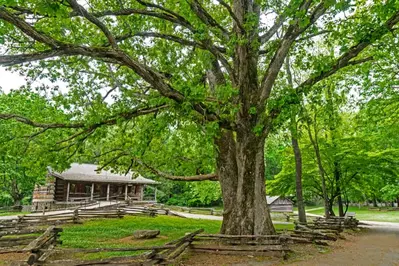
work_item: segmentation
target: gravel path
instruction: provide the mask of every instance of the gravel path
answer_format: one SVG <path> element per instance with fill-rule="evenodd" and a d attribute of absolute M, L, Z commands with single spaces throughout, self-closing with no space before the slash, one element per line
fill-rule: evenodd
<path fill-rule="evenodd" d="M 307 265 L 330 266 L 399 266 L 399 229 L 393 229 L 385 228 L 383 229 L 370 229 L 370 231 L 359 235 L 348 241 L 342 241 L 340 245 L 327 254 L 318 255 L 308 260 L 289 264 L 287 265 L 295 265 L 302 266 Z"/>
<path fill-rule="evenodd" d="M 223 217 L 221 216 L 209 215 L 197 214 L 181 212 L 173 211 L 173 213 L 177 214 L 182 217 L 194 219 L 198 219 L 213 220 L 217 220 L 222 221 Z M 292 224 L 292 222 L 274 221 L 273 220 L 273 224 Z"/>

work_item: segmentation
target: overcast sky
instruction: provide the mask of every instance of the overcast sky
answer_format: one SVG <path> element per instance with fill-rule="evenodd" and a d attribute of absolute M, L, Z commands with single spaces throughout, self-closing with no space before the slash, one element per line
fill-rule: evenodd
<path fill-rule="evenodd" d="M 6 70 L 4 67 L 0 67 L 0 87 L 7 93 L 12 89 L 17 89 L 21 86 L 25 84 L 26 82 L 24 77 L 15 72 L 14 73 Z"/>

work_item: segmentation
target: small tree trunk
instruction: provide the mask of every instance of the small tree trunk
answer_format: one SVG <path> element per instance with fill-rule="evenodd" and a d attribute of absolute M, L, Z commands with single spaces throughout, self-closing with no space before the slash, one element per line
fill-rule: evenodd
<path fill-rule="evenodd" d="M 375 196 L 373 196 L 373 207 L 378 207 L 377 201 Z"/>
<path fill-rule="evenodd" d="M 399 197 L 397 197 L 397 206 L 399 209 Z"/>
<path fill-rule="evenodd" d="M 330 199 L 328 202 L 328 207 L 329 217 L 325 217 L 328 218 L 331 216 L 336 216 L 334 211 L 333 208 L 334 203 L 334 199 Z"/>
<path fill-rule="evenodd" d="M 311 132 L 310 124 L 308 121 L 308 135 L 314 149 L 319 172 L 321 180 L 324 205 L 325 217 L 328 219 L 330 216 L 330 206 L 327 191 L 324 168 L 323 167 L 319 148 L 318 144 L 317 131 L 316 122 L 315 120 L 314 123 L 314 128 L 315 134 L 314 139 Z M 315 119 L 316 120 L 316 116 Z"/>
<path fill-rule="evenodd" d="M 292 109 L 291 112 L 291 129 L 290 127 L 292 145 L 295 158 L 296 176 L 296 193 L 298 212 L 299 222 L 306 223 L 306 215 L 304 202 L 303 198 L 302 181 L 302 157 L 300 149 L 298 142 L 298 128 L 295 109 Z M 286 60 L 286 67 L 288 82 L 291 88 L 294 88 L 293 80 L 291 70 L 289 57 L 287 55 Z"/>
<path fill-rule="evenodd" d="M 337 198 L 339 214 L 340 217 L 344 217 L 344 210 L 342 198 L 341 191 L 340 177 L 339 164 L 338 162 L 334 162 L 334 173 L 336 184 Z"/>
<path fill-rule="evenodd" d="M 295 158 L 296 174 L 296 196 L 297 200 L 298 214 L 299 222 L 304 223 L 306 223 L 306 215 L 304 202 L 303 198 L 302 181 L 302 158 L 300 148 L 298 142 L 298 141 L 294 136 L 292 132 L 291 133 L 292 139 L 292 144 Z"/>

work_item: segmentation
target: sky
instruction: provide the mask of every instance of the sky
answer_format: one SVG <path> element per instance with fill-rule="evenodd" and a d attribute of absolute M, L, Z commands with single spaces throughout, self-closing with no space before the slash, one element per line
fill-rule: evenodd
<path fill-rule="evenodd" d="M 4 92 L 8 93 L 11 89 L 17 89 L 21 86 L 25 84 L 26 82 L 24 77 L 15 72 L 11 72 L 0 66 L 0 86 Z"/>

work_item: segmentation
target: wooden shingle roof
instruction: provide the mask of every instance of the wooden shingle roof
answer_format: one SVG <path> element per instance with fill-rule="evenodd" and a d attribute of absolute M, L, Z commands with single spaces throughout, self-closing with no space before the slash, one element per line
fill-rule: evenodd
<path fill-rule="evenodd" d="M 135 179 L 132 179 L 132 172 L 125 175 L 114 173 L 110 171 L 105 170 L 97 171 L 99 166 L 91 164 L 84 164 L 72 163 L 70 168 L 60 173 L 51 171 L 50 174 L 51 175 L 64 180 L 69 181 L 93 182 L 104 183 L 111 183 L 137 184 L 159 184 L 155 181 L 150 179 L 145 178 L 140 175 Z"/>

